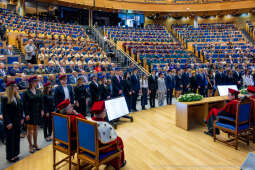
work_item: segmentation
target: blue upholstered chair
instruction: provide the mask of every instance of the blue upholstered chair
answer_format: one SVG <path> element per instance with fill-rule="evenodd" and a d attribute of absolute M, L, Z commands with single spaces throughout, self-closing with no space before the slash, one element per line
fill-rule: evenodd
<path fill-rule="evenodd" d="M 53 137 L 53 169 L 55 170 L 58 165 L 65 161 L 67 161 L 69 166 L 69 170 L 71 170 L 71 165 L 73 164 L 78 165 L 74 163 L 72 161 L 72 156 L 74 156 L 75 152 L 75 150 L 72 150 L 71 139 L 71 130 L 70 117 L 68 117 L 68 116 L 56 113 L 52 113 Z M 56 161 L 56 151 L 62 152 L 63 153 L 67 155 L 66 157 L 57 162 Z"/>
<path fill-rule="evenodd" d="M 235 149 L 238 149 L 238 140 L 240 140 L 246 142 L 248 146 L 249 145 L 250 135 L 249 137 L 250 127 L 250 122 L 252 111 L 252 103 L 250 99 L 243 99 L 243 101 L 239 102 L 237 106 L 237 111 L 236 116 L 235 118 L 228 116 L 218 116 L 218 121 L 217 119 L 214 123 L 214 141 L 218 140 L 219 141 L 235 147 Z M 216 136 L 216 129 L 222 130 L 223 132 L 227 133 L 229 137 L 232 136 L 233 138 L 226 140 L 218 139 Z M 229 142 L 233 142 L 234 140 L 234 145 Z"/>
<path fill-rule="evenodd" d="M 77 152 L 78 166 L 78 170 L 81 168 L 80 163 L 81 160 L 83 160 L 91 166 L 95 167 L 96 169 L 97 170 L 101 164 L 105 164 L 110 161 L 116 158 L 120 159 L 120 155 L 121 153 L 119 149 L 101 154 L 100 153 L 101 150 L 104 150 L 115 145 L 116 145 L 117 148 L 117 143 L 113 144 L 105 145 L 102 146 L 104 147 L 100 147 L 98 139 L 97 123 L 95 122 L 77 118 L 76 120 L 77 130 L 77 135 L 76 133 L 77 139 Z"/>

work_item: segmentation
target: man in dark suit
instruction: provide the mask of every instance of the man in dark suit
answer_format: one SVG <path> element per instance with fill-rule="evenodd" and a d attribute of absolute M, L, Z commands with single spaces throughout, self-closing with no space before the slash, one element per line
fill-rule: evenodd
<path fill-rule="evenodd" d="M 112 80 L 112 95 L 113 97 L 117 97 L 122 95 L 122 87 L 121 82 L 122 78 L 121 78 L 119 70 L 118 69 L 115 71 L 115 75 L 113 76 L 111 82 Z"/>
<path fill-rule="evenodd" d="M 183 73 L 182 75 L 183 85 L 183 93 L 182 91 L 183 94 L 187 93 L 190 87 L 190 80 L 189 73 L 186 71 L 189 69 L 186 68 Z"/>
<path fill-rule="evenodd" d="M 165 82 L 167 90 L 167 96 L 166 101 L 167 99 L 167 104 L 172 104 L 172 98 L 173 90 L 175 86 L 175 79 L 173 75 L 172 74 L 171 70 L 168 70 L 168 72 L 165 78 Z"/>
<path fill-rule="evenodd" d="M 135 111 L 137 111 L 136 106 L 138 95 L 139 95 L 140 85 L 139 79 L 137 75 L 137 70 L 135 69 L 134 68 L 133 73 L 131 77 L 132 87 L 132 104 L 131 108 Z"/>
<path fill-rule="evenodd" d="M 100 98 L 99 93 L 99 86 L 97 82 L 97 77 L 94 75 L 92 75 L 91 78 L 92 80 L 90 84 L 89 83 L 89 88 L 91 96 L 91 105 L 92 107 L 95 101 L 99 101 L 99 96 Z"/>
<path fill-rule="evenodd" d="M 24 73 L 27 75 L 31 75 L 35 74 L 35 71 L 32 64 L 31 63 L 27 63 L 27 67 L 28 68 L 24 69 Z"/>
<path fill-rule="evenodd" d="M 233 81 L 236 86 L 237 84 L 238 89 L 241 89 L 242 83 L 242 75 L 240 70 L 237 66 L 236 68 L 233 72 Z"/>
<path fill-rule="evenodd" d="M 201 68 L 200 70 L 196 77 L 198 88 L 199 94 L 203 96 L 205 96 L 205 90 L 206 82 L 204 81 L 206 81 L 204 76 L 203 75 L 203 71 Z"/>
<path fill-rule="evenodd" d="M 150 107 L 153 108 L 155 107 L 155 102 L 156 94 L 158 87 L 157 81 L 157 77 L 155 73 L 155 70 L 152 70 L 151 74 L 148 79 L 148 83 L 150 98 Z"/>
<path fill-rule="evenodd" d="M 61 85 L 57 86 L 55 89 L 54 97 L 55 101 L 55 106 L 56 106 L 63 101 L 67 99 L 69 99 L 72 104 L 74 104 L 74 95 L 72 87 L 73 86 L 67 85 L 67 76 L 65 75 L 60 75 L 59 78 Z"/>
<path fill-rule="evenodd" d="M 216 86 L 219 85 L 224 85 L 225 79 L 224 72 L 223 74 L 223 70 L 221 67 L 218 72 L 216 72 L 215 78 L 215 82 Z"/>

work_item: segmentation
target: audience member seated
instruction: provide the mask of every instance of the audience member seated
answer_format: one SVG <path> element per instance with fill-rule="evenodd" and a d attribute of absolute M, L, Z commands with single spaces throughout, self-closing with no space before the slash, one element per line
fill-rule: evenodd
<path fill-rule="evenodd" d="M 17 83 L 19 84 L 17 84 L 20 90 L 23 90 L 28 88 L 29 83 L 28 82 L 27 77 L 23 72 L 21 75 L 21 80 Z"/>
<path fill-rule="evenodd" d="M 27 64 L 27 68 L 25 68 L 23 72 L 27 75 L 34 75 L 36 73 L 34 68 L 32 64 L 28 62 Z"/>
<path fill-rule="evenodd" d="M 13 68 L 9 69 L 8 70 L 8 74 L 12 76 L 15 76 L 22 73 L 22 71 L 19 66 L 19 63 L 17 62 L 13 62 Z"/>

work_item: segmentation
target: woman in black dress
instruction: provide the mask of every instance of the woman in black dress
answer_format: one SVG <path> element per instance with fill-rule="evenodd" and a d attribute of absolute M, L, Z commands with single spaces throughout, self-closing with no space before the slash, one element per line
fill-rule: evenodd
<path fill-rule="evenodd" d="M 175 84 L 176 98 L 177 98 L 182 94 L 183 84 L 182 75 L 181 77 L 182 73 L 181 70 L 177 69 L 176 71 L 175 80 L 176 83 Z"/>
<path fill-rule="evenodd" d="M 18 88 L 15 81 L 8 81 L 6 85 L 7 89 L 6 90 L 6 95 L 2 97 L 2 110 L 4 122 L 4 124 L 6 132 L 6 159 L 11 162 L 16 162 L 19 158 L 18 156 L 20 152 L 20 134 L 21 124 L 23 123 L 22 114 L 22 103 L 20 99 L 20 96 L 18 92 Z"/>
<path fill-rule="evenodd" d="M 130 76 L 130 73 L 128 72 L 124 74 L 124 78 L 121 83 L 122 83 L 123 89 L 123 93 L 128 107 L 129 111 L 131 111 L 132 99 L 132 84 Z"/>
<path fill-rule="evenodd" d="M 78 77 L 78 79 L 76 87 L 74 89 L 74 94 L 76 106 L 76 108 L 78 112 L 79 113 L 80 113 L 84 116 L 86 116 L 86 99 L 88 95 L 85 84 L 84 83 L 84 78 L 82 77 Z"/>
<path fill-rule="evenodd" d="M 46 141 L 51 141 L 52 127 L 52 123 L 51 114 L 54 110 L 55 109 L 54 100 L 54 96 L 52 92 L 52 87 L 50 82 L 48 82 L 44 84 L 43 97 L 43 109 L 45 114 L 44 114 L 43 118 L 44 126 L 43 125 L 44 133 L 44 137 Z"/>
<path fill-rule="evenodd" d="M 212 70 L 209 70 L 208 77 L 207 75 L 208 85 L 208 97 L 214 96 L 213 95 L 214 85 L 215 83 L 214 82 L 215 78 L 213 74 Z"/>
<path fill-rule="evenodd" d="M 28 79 L 29 83 L 29 86 L 27 90 L 23 93 L 23 106 L 25 114 L 25 122 L 27 126 L 27 136 L 29 144 L 29 149 L 30 153 L 33 153 L 35 148 L 35 150 L 40 150 L 40 149 L 37 144 L 38 126 L 42 117 L 44 116 L 43 106 L 43 102 L 42 95 L 40 90 L 36 89 L 38 80 L 36 76 L 33 76 Z M 33 143 L 35 144 L 32 144 L 32 135 L 33 137 Z"/>

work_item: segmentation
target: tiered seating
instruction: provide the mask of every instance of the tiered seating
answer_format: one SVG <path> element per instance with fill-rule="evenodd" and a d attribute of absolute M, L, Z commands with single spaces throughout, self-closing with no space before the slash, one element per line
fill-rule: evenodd
<path fill-rule="evenodd" d="M 115 65 L 111 63 L 110 58 L 107 58 L 106 53 L 94 42 L 89 39 L 82 27 L 75 25 L 63 24 L 55 22 L 46 22 L 29 18 L 23 18 L 14 13 L 10 13 L 8 10 L 0 9 L 0 17 L 7 28 L 8 37 L 13 36 L 14 45 L 21 48 L 24 53 L 24 47 L 30 38 L 34 38 L 34 42 L 39 46 L 38 51 L 38 64 L 34 65 L 32 69 L 35 71 L 31 74 L 26 73 L 26 66 L 20 62 L 20 57 L 16 59 L 8 60 L 6 67 L 6 72 L 10 79 L 16 79 L 18 82 L 21 81 L 22 73 L 27 75 L 38 74 L 42 75 L 45 83 L 52 74 L 56 75 L 57 81 L 59 73 L 63 74 L 63 69 L 70 78 L 72 73 L 77 72 L 79 74 L 84 74 L 83 70 L 85 71 L 89 78 L 92 73 L 100 77 L 104 77 L 109 78 L 110 74 L 110 71 L 114 70 Z M 17 72 L 12 73 L 14 66 Z M 20 64 L 12 63 L 16 60 Z M 3 82 L 3 78 L 0 78 L 0 81 Z M 0 43 L 1 47 L 5 45 Z M 17 40 L 21 36 L 18 42 Z M 44 65 L 38 65 L 39 63 Z"/>
<path fill-rule="evenodd" d="M 254 30 L 255 26 L 255 22 L 253 22 L 247 21 L 246 26 L 246 30 L 253 39 L 254 41 L 255 39 L 255 28 Z"/>
<path fill-rule="evenodd" d="M 194 28 L 194 27 L 188 24 L 178 25 L 173 25 L 172 28 L 174 30 L 180 41 L 186 45 L 190 51 L 194 51 L 197 56 L 204 62 L 208 62 L 213 63 L 217 62 L 238 63 L 245 61 L 250 58 L 254 50 L 252 46 L 246 43 L 245 37 L 240 30 L 238 30 L 235 24 L 227 23 L 228 24 L 218 23 L 213 23 L 209 24 L 198 24 L 198 28 Z"/>
<path fill-rule="evenodd" d="M 64 64 L 69 64 L 71 63 L 78 64 L 80 57 L 85 58 L 84 61 L 79 62 L 82 64 L 94 64 L 98 63 L 103 64 L 110 64 L 110 60 L 108 60 L 105 54 L 98 46 L 95 42 L 91 41 L 83 30 L 79 25 L 73 25 L 42 21 L 29 18 L 23 18 L 13 13 L 11 13 L 4 9 L 0 9 L 0 17 L 8 28 L 8 33 L 17 33 L 22 34 L 24 38 L 21 39 L 21 49 L 23 53 L 25 53 L 24 48 L 28 39 L 36 37 L 37 41 L 40 45 L 39 54 L 39 58 L 38 63 L 42 63 L 47 64 L 54 57 L 59 63 L 64 57 Z"/>
<path fill-rule="evenodd" d="M 214 44 L 194 44 L 193 46 L 195 50 L 195 53 L 200 57 L 202 61 L 214 63 L 218 61 L 225 61 L 228 63 L 241 63 L 245 62 L 248 63 L 248 61 L 252 59 L 253 55 L 255 52 L 254 46 L 246 43 L 218 43 Z"/>
<path fill-rule="evenodd" d="M 171 63 L 178 63 L 182 64 L 189 63 L 193 60 L 191 57 L 191 53 L 182 48 L 181 44 L 173 42 L 174 43 L 123 43 L 123 47 L 126 52 L 127 52 L 138 61 L 142 63 L 145 67 L 148 64 L 149 68 L 154 67 L 153 65 L 162 64 L 160 65 L 165 65 Z"/>
<path fill-rule="evenodd" d="M 127 53 L 139 63 L 141 63 L 149 72 L 153 68 L 159 68 L 158 65 L 161 65 L 162 68 L 172 63 L 172 64 L 176 63 L 183 64 L 194 62 L 194 60 L 191 56 L 190 52 L 183 49 L 181 44 L 174 42 L 171 36 L 163 26 L 148 25 L 143 29 L 131 29 L 111 27 L 105 27 L 105 34 L 111 39 L 115 40 Z"/>
<path fill-rule="evenodd" d="M 116 41 L 123 41 L 148 42 L 171 42 L 173 41 L 170 34 L 167 31 L 164 27 L 149 27 L 144 29 L 140 28 L 128 28 L 114 27 L 110 27 L 106 26 L 104 29 L 105 33 L 105 35 L 107 35 L 109 39 Z"/>
<path fill-rule="evenodd" d="M 186 24 L 180 25 L 172 25 L 172 28 L 176 34 L 179 39 L 183 43 L 187 45 L 188 42 L 240 42 L 245 41 L 245 40 L 244 36 L 240 30 L 238 30 L 234 24 L 226 24 L 214 23 L 212 24 L 200 24 L 199 23 L 198 28 L 194 28 L 194 26 Z"/>

